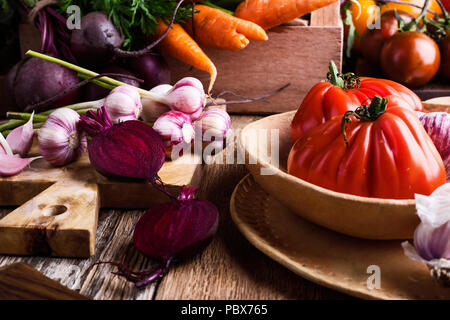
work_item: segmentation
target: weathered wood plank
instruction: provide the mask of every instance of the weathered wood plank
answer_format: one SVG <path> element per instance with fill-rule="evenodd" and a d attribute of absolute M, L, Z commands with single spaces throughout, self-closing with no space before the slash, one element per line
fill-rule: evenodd
<path fill-rule="evenodd" d="M 50 279 L 28 265 L 22 262 L 0 268 L 0 300 L 14 300 L 18 299 L 23 300 L 50 300 L 85 300 L 89 298 L 83 296 L 78 293 L 63 286 L 56 281 Z"/>
<path fill-rule="evenodd" d="M 116 268 L 106 265 L 95 266 L 85 274 L 89 266 L 98 261 L 121 261 L 125 255 L 130 267 L 138 269 L 151 267 L 151 261 L 135 250 L 131 239 L 134 226 L 143 211 L 117 210 L 100 210 L 95 255 L 89 259 L 70 259 L 39 257 L 0 256 L 0 266 L 20 261 L 24 261 L 49 277 L 93 299 L 153 299 L 156 294 L 156 299 L 333 299 L 339 299 L 348 297 L 333 291 L 316 285 L 299 277 L 267 257 L 252 246 L 239 232 L 231 220 L 229 212 L 229 200 L 234 187 L 247 172 L 245 165 L 229 164 L 212 164 L 205 167 L 198 196 L 202 199 L 207 199 L 215 204 L 220 212 L 220 223 L 218 233 L 210 245 L 201 253 L 186 261 L 174 265 L 158 286 L 156 284 L 139 290 L 125 280 L 111 273 Z M 259 118 L 254 116 L 232 116 L 232 128 L 241 128 L 246 124 Z M 0 217 L 6 214 L 9 210 L 0 210 Z"/>

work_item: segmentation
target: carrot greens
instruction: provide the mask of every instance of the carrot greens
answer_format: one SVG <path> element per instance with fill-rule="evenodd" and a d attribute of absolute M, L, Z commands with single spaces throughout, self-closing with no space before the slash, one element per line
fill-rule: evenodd
<path fill-rule="evenodd" d="M 157 19 L 170 20 L 178 1 L 164 0 L 70 0 L 61 0 L 59 4 L 60 10 L 65 12 L 70 5 L 78 5 L 81 9 L 83 15 L 93 11 L 102 11 L 107 13 L 117 29 L 121 31 L 124 37 L 124 47 L 128 49 L 135 47 L 143 41 L 142 37 L 145 37 L 156 32 L 158 23 Z M 176 16 L 175 23 L 182 23 L 192 16 L 192 6 L 189 4 L 179 9 Z"/>

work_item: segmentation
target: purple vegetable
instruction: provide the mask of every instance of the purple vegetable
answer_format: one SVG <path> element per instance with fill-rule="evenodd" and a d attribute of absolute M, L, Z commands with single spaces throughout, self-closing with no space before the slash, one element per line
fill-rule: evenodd
<path fill-rule="evenodd" d="M 83 16 L 80 22 L 81 28 L 73 30 L 70 42 L 72 52 L 79 63 L 85 66 L 97 66 L 106 64 L 110 62 L 114 55 L 113 48 L 120 47 L 123 42 L 123 37 L 116 29 L 113 23 L 108 18 L 107 14 L 100 12 L 91 12 L 84 16 Z"/>
<path fill-rule="evenodd" d="M 75 85 L 79 82 L 76 72 L 54 63 L 38 58 L 32 57 L 22 62 L 17 69 L 15 77 L 11 76 L 15 80 L 11 80 L 15 84 L 13 90 L 13 98 L 15 103 L 20 110 L 24 110 L 27 106 L 35 104 L 48 99 Z M 50 105 L 46 106 L 48 109 L 60 106 L 69 105 L 76 102 L 79 90 L 73 90 L 62 97 Z"/>
<path fill-rule="evenodd" d="M 431 138 L 438 151 L 442 158 L 445 166 L 447 175 L 446 178 L 448 182 L 450 179 L 450 115 L 446 112 L 437 112 L 427 113 L 417 112 L 418 115 L 426 131 Z"/>
<path fill-rule="evenodd" d="M 196 188 L 189 188 L 183 187 L 179 198 L 170 202 L 157 205 L 144 213 L 137 223 L 135 228 L 133 237 L 136 248 L 147 256 L 156 260 L 160 263 L 159 268 L 140 271 L 131 270 L 122 263 L 108 262 L 99 262 L 96 264 L 107 263 L 115 265 L 118 269 L 117 274 L 124 277 L 128 280 L 134 282 L 137 287 L 142 287 L 154 281 L 159 277 L 164 275 L 168 270 L 174 258 L 186 256 L 195 252 L 207 245 L 216 232 L 218 227 L 219 214 L 217 208 L 211 203 L 207 201 L 193 199 Z"/>
<path fill-rule="evenodd" d="M 28 153 L 32 146 L 34 134 L 33 121 L 33 113 L 29 120 L 25 124 L 14 129 L 7 136 L 6 140 L 10 147 L 13 154 L 17 154 L 22 157 L 26 157 Z"/>
<path fill-rule="evenodd" d="M 107 96 L 111 92 L 107 89 L 92 83 L 86 85 L 84 92 L 84 100 L 91 101 L 101 99 Z M 136 77 L 133 73 L 121 67 L 115 65 L 111 65 L 101 69 L 99 73 L 113 73 Z M 125 83 L 136 87 L 140 87 L 140 83 L 137 81 L 129 78 L 114 76 L 110 77 Z"/>
<path fill-rule="evenodd" d="M 97 114 L 90 110 L 86 116 L 81 116 L 80 124 L 83 130 L 87 132 L 92 138 L 88 146 L 88 152 L 91 163 L 99 172 L 107 176 L 112 176 L 145 179 L 152 183 L 155 187 L 160 188 L 155 181 L 159 179 L 157 175 L 165 160 L 165 151 L 163 142 L 157 132 L 148 125 L 141 121 L 131 120 L 116 124 L 112 124 L 105 108 L 97 109 Z"/>
<path fill-rule="evenodd" d="M 144 80 L 143 88 L 149 90 L 161 84 L 170 84 L 170 71 L 167 63 L 161 55 L 150 53 L 151 54 L 143 55 L 138 57 L 127 59 L 126 63 L 135 74 L 140 78 Z"/>
<path fill-rule="evenodd" d="M 70 32 L 67 27 L 67 19 L 50 6 L 50 5 L 54 4 L 53 1 L 40 1 L 40 4 L 35 4 L 32 10 L 21 0 L 18 1 L 18 3 L 25 12 L 29 19 L 35 22 L 35 25 L 41 33 L 41 45 L 40 52 L 54 56 L 61 57 L 70 62 L 76 62 L 70 50 Z"/>

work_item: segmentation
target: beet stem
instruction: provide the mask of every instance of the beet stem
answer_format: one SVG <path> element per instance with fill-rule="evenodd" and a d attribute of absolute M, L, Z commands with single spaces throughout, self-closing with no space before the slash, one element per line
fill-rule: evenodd
<path fill-rule="evenodd" d="M 131 76 L 114 73 L 102 73 L 91 77 L 81 81 L 75 85 L 64 90 L 54 96 L 35 104 L 27 106 L 24 110 L 26 112 L 34 110 L 37 111 L 42 108 L 46 105 L 57 100 L 68 93 L 81 87 L 85 85 L 95 79 L 106 76 L 118 76 L 126 78 L 130 77 L 131 78 L 136 79 L 135 77 Z"/>
<path fill-rule="evenodd" d="M 81 67 L 74 64 L 54 57 L 31 50 L 27 50 L 26 55 L 35 57 L 58 64 L 67 68 L 88 76 L 93 77 L 98 75 L 98 73 L 92 71 Z M 164 103 L 164 97 L 158 94 L 133 86 L 133 87 L 137 89 L 141 97 L 145 97 L 154 101 Z M 103 76 L 98 80 L 114 86 L 129 85 L 125 83 L 109 77 Z"/>
<path fill-rule="evenodd" d="M 130 57 L 136 57 L 144 55 L 149 53 L 151 49 L 155 47 L 157 45 L 166 37 L 170 30 L 175 20 L 177 12 L 184 0 L 180 0 L 175 8 L 175 9 L 172 15 L 170 23 L 169 23 L 168 27 L 162 35 L 155 41 L 146 47 L 140 50 L 136 51 L 126 51 L 119 48 L 118 47 L 114 48 L 114 51 L 115 55 L 123 58 Z"/>
<path fill-rule="evenodd" d="M 135 283 L 136 287 L 140 288 L 145 286 L 151 283 L 157 279 L 157 278 L 161 277 L 168 272 L 172 259 L 173 258 L 169 258 L 166 262 L 164 267 L 161 267 L 153 272 L 152 274 L 139 281 Z"/>

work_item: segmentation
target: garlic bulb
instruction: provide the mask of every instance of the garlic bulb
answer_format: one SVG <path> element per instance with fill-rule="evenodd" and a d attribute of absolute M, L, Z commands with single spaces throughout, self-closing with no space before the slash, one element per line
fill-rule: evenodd
<path fill-rule="evenodd" d="M 415 196 L 417 213 L 421 221 L 414 234 L 414 247 L 408 242 L 402 243 L 405 254 L 412 259 L 426 263 L 430 270 L 432 276 L 440 283 L 450 287 L 450 183 L 446 183 L 434 191 L 430 196 L 418 195 Z"/>
<path fill-rule="evenodd" d="M 106 108 L 112 122 L 115 123 L 131 120 L 136 120 L 140 117 L 142 110 L 142 105 L 140 96 L 138 91 L 134 87 L 126 85 L 122 85 L 124 86 L 119 86 L 113 89 L 105 99 L 104 104 L 105 108 Z"/>
<path fill-rule="evenodd" d="M 78 159 L 82 153 L 87 149 L 87 141 L 85 136 L 78 127 L 80 117 L 78 113 L 71 109 L 67 108 L 60 108 L 50 114 L 43 126 L 38 130 L 38 142 L 41 154 L 49 163 L 55 166 L 62 166 Z"/>
<path fill-rule="evenodd" d="M 205 94 L 197 88 L 192 86 L 184 85 L 185 86 L 173 87 L 167 94 L 165 100 L 172 110 L 179 111 L 189 115 L 193 119 L 191 120 L 196 120 L 202 113 L 205 101 Z"/>
<path fill-rule="evenodd" d="M 160 116 L 153 125 L 153 129 L 160 135 L 164 143 L 166 150 L 166 154 L 169 158 L 173 158 L 171 154 L 174 146 L 181 144 L 182 147 L 189 147 L 194 139 L 194 130 L 190 116 L 178 111 L 169 111 Z"/>
<path fill-rule="evenodd" d="M 160 116 L 164 113 L 171 110 L 169 106 L 165 104 L 143 97 L 142 100 L 142 104 L 143 108 L 141 116 L 144 121 L 153 122 Z M 172 86 L 167 84 L 163 84 L 155 87 L 150 90 L 150 92 L 160 94 L 165 96 L 172 88 Z"/>

